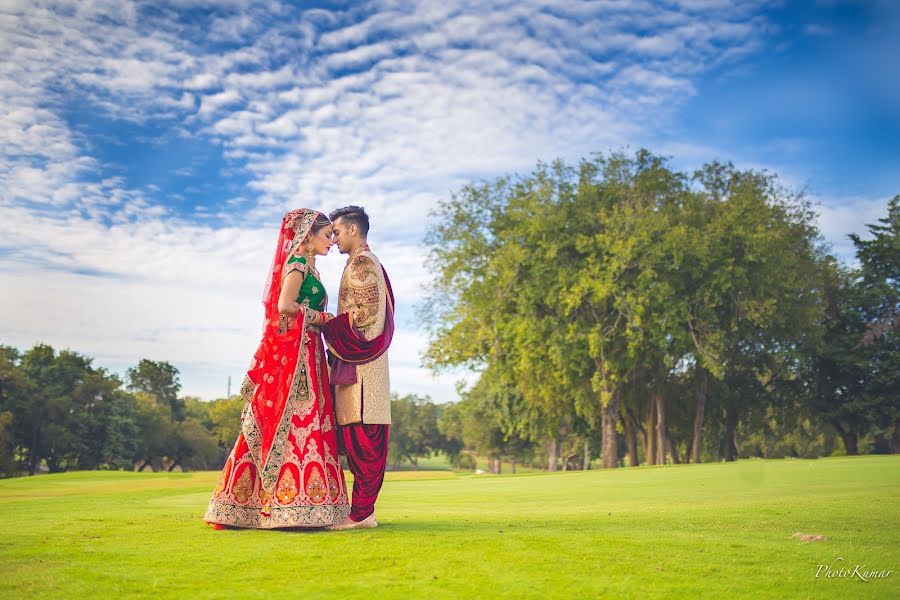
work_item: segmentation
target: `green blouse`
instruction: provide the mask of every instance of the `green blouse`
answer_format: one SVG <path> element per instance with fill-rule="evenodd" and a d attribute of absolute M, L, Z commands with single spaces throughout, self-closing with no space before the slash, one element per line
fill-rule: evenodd
<path fill-rule="evenodd" d="M 313 272 L 309 269 L 305 257 L 293 256 L 288 261 L 285 271 L 285 275 L 292 270 L 299 270 L 305 275 L 296 301 L 301 304 L 318 311 L 324 311 L 327 303 L 327 296 L 325 287 Z"/>

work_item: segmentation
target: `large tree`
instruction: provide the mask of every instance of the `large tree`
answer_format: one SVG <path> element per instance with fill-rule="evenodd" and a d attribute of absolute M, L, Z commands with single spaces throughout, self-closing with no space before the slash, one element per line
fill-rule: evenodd
<path fill-rule="evenodd" d="M 551 432 L 572 415 L 600 424 L 603 467 L 619 464 L 618 421 L 623 418 L 630 448 L 635 448 L 641 413 L 622 404 L 626 398 L 647 408 L 644 431 L 649 462 L 678 459 L 676 444 L 667 428 L 667 390 L 675 373 L 686 368 L 697 370 L 696 411 L 689 445 L 698 461 L 709 377 L 723 379 L 728 372 L 755 372 L 770 354 L 791 350 L 791 343 L 814 318 L 817 233 L 807 203 L 780 191 L 773 177 L 712 162 L 692 179 L 669 168 L 666 160 L 642 150 L 632 155 L 596 156 L 572 168 L 559 163 L 540 165 L 530 176 L 466 187 L 439 206 L 427 239 L 435 278 L 424 316 L 432 337 L 426 357 L 432 367 L 466 366 L 515 385 L 527 405 L 538 408 Z M 727 457 L 734 458 L 736 425 L 749 398 L 735 398 L 725 405 Z"/>
<path fill-rule="evenodd" d="M 853 269 L 840 265 L 834 258 L 825 263 L 825 314 L 822 340 L 813 346 L 810 379 L 816 384 L 809 400 L 819 415 L 837 431 L 843 441 L 847 454 L 859 454 L 859 439 L 876 428 L 884 429 L 890 438 L 890 445 L 895 453 L 900 449 L 900 372 L 897 366 L 900 362 L 900 262 L 900 197 L 895 197 L 889 203 L 887 216 L 868 226 L 871 239 L 865 240 L 856 235 L 850 236 L 857 249 L 858 268 Z"/>
<path fill-rule="evenodd" d="M 391 410 L 392 424 L 389 448 L 389 463 L 396 468 L 401 462 L 408 461 L 417 469 L 419 458 L 428 457 L 441 451 L 444 445 L 442 436 L 438 427 L 438 422 L 442 408 L 426 397 L 420 397 L 414 394 L 399 396 L 395 394 L 391 400 Z"/>
<path fill-rule="evenodd" d="M 141 392 L 152 395 L 160 403 L 167 405 L 174 420 L 179 421 L 183 419 L 185 415 L 184 403 L 178 396 L 181 387 L 178 369 L 166 361 L 154 361 L 147 359 L 142 359 L 137 366 L 127 370 L 126 377 L 128 390 L 134 392 Z"/>
<path fill-rule="evenodd" d="M 891 452 L 900 453 L 900 366 L 900 196 L 896 196 L 888 202 L 888 214 L 868 227 L 870 239 L 863 239 L 855 234 L 850 236 L 856 248 L 856 254 L 859 264 L 857 295 L 861 316 L 865 323 L 865 331 L 852 350 L 862 356 L 865 367 L 865 392 L 874 409 L 875 424 L 890 430 Z"/>

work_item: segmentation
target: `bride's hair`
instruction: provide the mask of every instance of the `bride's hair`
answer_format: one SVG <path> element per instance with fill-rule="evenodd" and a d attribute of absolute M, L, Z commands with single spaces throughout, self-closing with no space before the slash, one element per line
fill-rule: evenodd
<path fill-rule="evenodd" d="M 330 218 L 325 214 L 320 212 L 314 221 L 311 227 L 310 231 L 310 235 L 315 234 L 322 229 L 327 226 L 333 224 Z"/>

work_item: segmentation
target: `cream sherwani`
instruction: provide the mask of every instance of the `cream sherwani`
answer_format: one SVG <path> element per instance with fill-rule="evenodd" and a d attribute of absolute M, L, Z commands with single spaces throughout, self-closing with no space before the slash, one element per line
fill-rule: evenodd
<path fill-rule="evenodd" d="M 369 341 L 384 332 L 387 306 L 387 289 L 381 263 L 365 244 L 350 254 L 343 272 L 339 290 L 338 315 L 355 311 L 357 318 L 353 323 Z M 391 424 L 390 404 L 390 388 L 387 351 L 382 356 L 367 364 L 357 365 L 357 383 L 335 386 L 336 417 L 340 425 L 362 422 L 366 424 Z"/>

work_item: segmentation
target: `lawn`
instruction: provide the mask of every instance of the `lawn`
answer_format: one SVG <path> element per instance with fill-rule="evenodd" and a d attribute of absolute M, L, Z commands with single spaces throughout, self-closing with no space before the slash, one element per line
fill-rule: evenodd
<path fill-rule="evenodd" d="M 780 460 L 544 474 L 502 475 L 461 475 L 446 471 L 390 473 L 378 503 L 379 528 L 362 532 L 211 530 L 200 519 L 218 474 L 212 472 L 173 474 L 83 472 L 0 481 L 0 598 L 143 596 L 147 597 L 292 598 L 518 598 L 671 597 L 900 598 L 900 574 L 864 581 L 857 577 L 815 577 L 820 564 L 871 571 L 897 570 L 900 565 L 900 456 L 870 456 L 813 460 Z M 791 535 L 797 532 L 825 536 L 825 541 L 807 542 Z"/>

